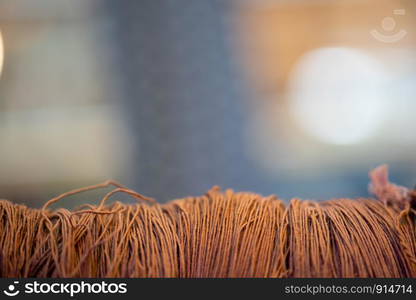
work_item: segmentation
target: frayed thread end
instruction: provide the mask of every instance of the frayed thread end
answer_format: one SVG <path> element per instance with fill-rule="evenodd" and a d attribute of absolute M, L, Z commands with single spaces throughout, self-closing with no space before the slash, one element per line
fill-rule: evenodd
<path fill-rule="evenodd" d="M 371 181 L 369 187 L 369 191 L 377 197 L 377 199 L 385 204 L 403 209 L 412 204 L 412 200 L 414 192 L 405 187 L 393 184 L 389 180 L 388 165 L 382 165 L 372 170 L 369 174 Z"/>

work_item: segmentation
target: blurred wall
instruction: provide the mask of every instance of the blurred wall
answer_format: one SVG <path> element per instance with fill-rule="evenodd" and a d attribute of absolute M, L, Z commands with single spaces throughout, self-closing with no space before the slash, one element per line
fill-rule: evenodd
<path fill-rule="evenodd" d="M 112 178 L 161 201 L 203 193 L 214 185 L 266 194 L 277 194 L 285 199 L 300 197 L 318 199 L 345 196 L 367 196 L 368 170 L 382 163 L 390 163 L 393 180 L 410 187 L 416 182 L 414 117 L 416 46 L 413 16 L 416 10 L 414 1 L 382 0 L 326 0 L 180 1 L 166 0 L 120 1 L 38 0 L 0 1 L 0 30 L 4 46 L 4 60 L 0 80 L 0 197 L 39 207 L 47 200 L 64 191 Z M 86 202 L 96 203 L 105 191 L 95 191 L 64 200 L 60 205 L 70 207 Z M 115 199 L 134 201 L 119 194 Z"/>
<path fill-rule="evenodd" d="M 224 18 L 230 14 L 231 6 L 223 1 L 183 1 L 181 6 L 175 1 L 150 1 L 116 3 L 108 2 L 109 10 L 115 17 L 115 29 L 114 34 L 119 52 L 117 64 L 120 68 L 119 73 L 123 78 L 123 103 L 129 126 L 136 142 L 135 149 L 131 162 L 130 177 L 125 180 L 139 190 L 163 200 L 195 194 L 203 193 L 216 184 L 240 189 L 249 188 L 247 184 L 251 181 L 257 181 L 246 157 L 243 136 L 245 117 L 245 88 L 234 64 L 235 63 L 226 40 L 230 33 Z"/>

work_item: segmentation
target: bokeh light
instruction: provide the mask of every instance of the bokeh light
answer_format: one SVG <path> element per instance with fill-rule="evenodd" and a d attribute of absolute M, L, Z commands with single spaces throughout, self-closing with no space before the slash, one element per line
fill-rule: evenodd
<path fill-rule="evenodd" d="M 333 144 L 354 144 L 372 136 L 383 122 L 387 113 L 387 104 L 384 98 L 383 82 L 387 79 L 380 63 L 364 52 L 351 48 L 343 48 L 320 48 L 305 54 L 298 63 L 291 77 L 289 93 L 290 110 L 295 120 L 304 131 L 323 142 Z"/>

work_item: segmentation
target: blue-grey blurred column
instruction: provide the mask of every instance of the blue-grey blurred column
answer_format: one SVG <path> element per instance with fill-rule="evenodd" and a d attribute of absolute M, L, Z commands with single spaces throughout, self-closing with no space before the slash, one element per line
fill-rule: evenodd
<path fill-rule="evenodd" d="M 113 18 L 113 33 L 116 45 L 118 70 L 122 80 L 123 97 L 122 102 L 127 117 L 127 121 L 137 146 L 130 166 L 128 183 L 140 192 L 153 196 L 162 201 L 173 198 L 203 193 L 215 184 L 238 189 L 253 187 L 253 176 L 243 150 L 244 99 L 241 92 L 241 84 L 232 65 L 231 53 L 227 45 L 227 37 L 229 31 L 224 21 L 229 11 L 228 4 L 232 1 L 156 0 L 142 0 L 138 1 L 106 1 L 107 14 Z"/>

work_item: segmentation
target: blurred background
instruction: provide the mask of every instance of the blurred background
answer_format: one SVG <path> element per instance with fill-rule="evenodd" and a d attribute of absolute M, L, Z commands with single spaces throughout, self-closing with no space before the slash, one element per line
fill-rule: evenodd
<path fill-rule="evenodd" d="M 416 183 L 416 101 L 416 17 L 416 2 L 389 0 L 216 0 L 194 1 L 152 0 L 128 1 L 0 0 L 0 197 L 38 208 L 47 200 L 65 191 L 111 178 L 162 202 L 175 198 L 203 194 L 214 185 L 264 194 L 276 194 L 286 200 L 297 197 L 319 200 L 341 197 L 368 196 L 368 170 L 380 164 L 389 163 L 393 181 L 411 187 Z M 73 207 L 82 203 L 97 203 L 106 190 L 82 194 L 62 201 L 61 206 Z M 116 200 L 134 201 L 119 195 Z"/>

